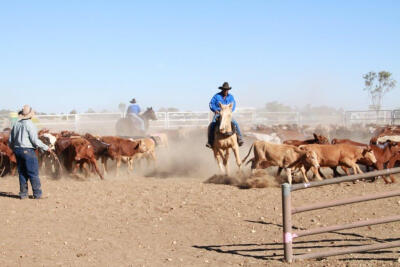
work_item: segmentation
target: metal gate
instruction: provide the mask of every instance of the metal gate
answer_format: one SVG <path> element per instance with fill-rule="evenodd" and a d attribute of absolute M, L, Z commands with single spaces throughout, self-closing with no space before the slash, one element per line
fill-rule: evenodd
<path fill-rule="evenodd" d="M 400 241 L 353 247 L 313 253 L 297 255 L 293 255 L 293 249 L 292 244 L 294 239 L 299 237 L 323 233 L 339 230 L 349 229 L 359 227 L 386 223 L 400 221 L 400 214 L 389 217 L 363 221 L 359 221 L 354 223 L 330 226 L 308 230 L 293 232 L 292 221 L 292 215 L 303 212 L 343 205 L 379 199 L 397 196 L 400 196 L 400 190 L 371 195 L 333 201 L 325 203 L 314 204 L 302 207 L 292 208 L 291 204 L 291 195 L 293 191 L 301 190 L 309 188 L 358 180 L 358 179 L 376 177 L 376 176 L 400 173 L 400 167 L 398 168 L 388 169 L 343 177 L 308 183 L 291 185 L 286 183 L 282 185 L 282 204 L 283 226 L 283 235 L 284 255 L 287 262 L 298 260 L 326 257 L 366 251 L 381 249 L 385 248 L 400 247 Z"/>

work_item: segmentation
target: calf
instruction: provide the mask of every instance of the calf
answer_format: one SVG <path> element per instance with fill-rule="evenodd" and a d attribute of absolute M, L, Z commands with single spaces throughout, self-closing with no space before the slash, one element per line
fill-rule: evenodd
<path fill-rule="evenodd" d="M 362 159 L 369 160 L 374 163 L 377 161 L 372 150 L 368 147 L 363 147 L 346 144 L 339 144 L 335 145 L 327 144 L 311 144 L 309 145 L 303 145 L 298 148 L 307 151 L 313 151 L 316 153 L 320 167 L 326 167 L 335 168 L 338 166 L 343 166 L 345 171 L 348 172 L 348 168 L 353 168 L 355 174 L 362 172 L 356 162 Z M 321 179 L 318 168 L 311 168 L 318 179 Z"/>
<path fill-rule="evenodd" d="M 137 152 L 134 157 L 134 159 L 138 160 L 142 159 L 146 159 L 148 164 L 151 162 L 155 163 L 156 159 L 155 149 L 156 145 L 156 143 L 154 139 L 152 138 L 143 138 L 141 140 L 144 145 L 145 148 L 142 148 L 142 150 L 140 150 L 145 152 Z"/>
<path fill-rule="evenodd" d="M 103 175 L 99 172 L 93 149 L 93 148 L 89 141 L 83 138 L 74 138 L 62 137 L 57 140 L 56 145 L 56 152 L 58 156 L 62 155 L 64 159 L 64 164 L 68 170 L 72 170 L 75 174 L 79 166 L 84 168 L 87 175 L 89 171 L 84 164 L 88 163 L 95 171 L 101 179 L 104 179 Z M 72 166 L 75 161 L 73 169 Z"/>
<path fill-rule="evenodd" d="M 117 161 L 117 165 L 116 176 L 120 175 L 119 174 L 119 170 L 121 162 L 124 158 L 128 160 L 128 164 L 133 163 L 128 159 L 134 157 L 137 152 L 142 153 L 146 151 L 146 147 L 144 143 L 141 139 L 137 140 L 132 140 L 119 137 L 109 136 L 105 136 L 100 139 L 104 142 L 110 145 L 109 150 L 110 155 Z M 102 157 L 102 161 L 103 167 L 105 174 L 107 171 L 107 157 Z M 130 167 L 131 171 L 133 168 L 131 165 Z"/>
<path fill-rule="evenodd" d="M 246 163 L 253 162 L 251 167 L 252 173 L 255 169 L 266 168 L 272 166 L 277 166 L 285 169 L 288 179 L 289 184 L 293 183 L 292 182 L 292 169 L 300 166 L 303 176 L 304 182 L 308 182 L 308 180 L 304 170 L 303 164 L 308 164 L 317 168 L 319 167 L 315 153 L 301 150 L 295 146 L 283 144 L 276 144 L 270 143 L 263 141 L 255 141 L 250 148 L 249 152 L 242 162 L 243 163 L 246 161 L 251 152 L 252 148 L 254 148 L 254 157 Z"/>

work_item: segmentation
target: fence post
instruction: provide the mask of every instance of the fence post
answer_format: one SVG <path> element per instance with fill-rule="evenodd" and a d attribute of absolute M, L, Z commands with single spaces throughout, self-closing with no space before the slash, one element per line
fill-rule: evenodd
<path fill-rule="evenodd" d="M 168 130 L 170 126 L 169 123 L 169 112 L 166 112 L 165 115 L 165 120 L 166 118 L 165 125 Z"/>
<path fill-rule="evenodd" d="M 78 114 L 75 114 L 75 119 L 74 124 L 75 132 L 78 132 L 79 124 L 78 126 L 79 116 Z"/>
<path fill-rule="evenodd" d="M 285 182 L 282 186 L 282 204 L 283 226 L 283 234 L 284 252 L 285 260 L 290 263 L 291 263 L 293 259 L 292 240 L 293 242 L 292 229 L 292 219 L 291 196 L 291 185 Z"/>

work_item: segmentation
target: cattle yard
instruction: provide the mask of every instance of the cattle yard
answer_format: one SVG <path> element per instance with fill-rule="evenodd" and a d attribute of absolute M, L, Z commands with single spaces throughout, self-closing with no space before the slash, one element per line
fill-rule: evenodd
<path fill-rule="evenodd" d="M 289 226 L 281 219 L 288 211 L 282 208 L 280 185 L 288 181 L 286 174 L 277 175 L 277 165 L 265 160 L 251 167 L 245 165 L 243 174 L 236 173 L 236 164 L 231 164 L 231 176 L 217 177 L 218 170 L 211 151 L 205 147 L 205 126 L 187 127 L 152 127 L 150 137 L 133 139 L 117 137 L 104 128 L 97 128 L 88 134 L 59 128 L 59 123 L 49 130 L 43 129 L 39 134 L 42 140 L 54 146 L 59 162 L 39 152 L 43 166 L 41 176 L 45 198 L 32 204 L 32 200 L 18 200 L 18 180 L 13 169 L 12 155 L 6 151 L 7 131 L 0 134 L 1 163 L 0 196 L 0 219 L 4 229 L 0 235 L 0 263 L 5 266 L 18 264 L 51 266 L 58 265 L 84 266 L 115 265 L 142 266 L 206 266 L 210 265 L 265 266 L 280 266 L 293 259 L 304 259 L 291 264 L 298 266 L 337 266 L 392 265 L 400 261 L 399 248 L 390 248 L 387 243 L 398 244 L 400 236 L 397 230 L 400 224 L 393 219 L 384 221 L 391 223 L 368 226 L 364 223 L 390 216 L 397 219 L 400 199 L 397 193 L 388 198 L 342 206 L 331 205 L 324 211 L 306 210 Z M 275 143 L 289 143 L 292 150 L 307 149 L 315 142 L 321 146 L 344 147 L 356 145 L 348 142 L 359 142 L 354 157 L 339 157 L 333 166 L 320 161 L 324 153 L 315 152 L 319 162 L 306 161 L 312 171 L 306 172 L 311 184 L 301 183 L 301 175 L 293 169 L 293 187 L 312 187 L 294 194 L 290 202 L 298 208 L 308 204 L 330 203 L 339 198 L 352 198 L 356 195 L 363 197 L 399 191 L 398 174 L 373 181 L 333 183 L 343 178 L 333 178 L 334 174 L 343 175 L 357 163 L 367 175 L 369 169 L 384 169 L 390 161 L 395 168 L 399 162 L 399 146 L 391 138 L 400 135 L 399 127 L 374 124 L 334 125 L 297 125 L 289 124 L 273 125 L 259 123 L 244 126 L 246 145 L 239 150 L 243 159 L 254 141 L 269 140 L 273 137 Z M 282 240 L 282 232 L 303 234 L 301 241 L 290 238 L 294 253 L 291 259 Z M 306 259 L 308 254 L 324 256 L 333 255 L 321 252 L 350 247 L 353 254 L 338 255 L 317 260 Z M 35 214 L 30 223 L 42 226 L 38 229 L 19 228 L 24 224 L 27 213 Z M 320 226 L 330 231 L 311 237 L 304 233 Z M 350 224 L 355 222 L 364 227 L 354 229 L 350 227 L 330 229 L 328 225 Z M 373 150 L 377 162 L 369 162 L 370 158 L 362 158 Z M 376 250 L 361 252 L 358 246 L 369 246 Z M 211 177 L 224 178 L 210 183 L 203 183 Z M 200 121 L 207 125 L 208 119 L 199 114 Z M 331 183 L 322 187 L 313 187 L 314 183 Z M 325 145 L 333 139 L 338 144 Z M 55 171 L 58 163 L 63 172 Z M 325 180 L 318 182 L 313 174 Z M 315 171 L 315 167 L 321 167 L 321 173 Z M 50 136 L 56 137 L 53 144 Z"/>

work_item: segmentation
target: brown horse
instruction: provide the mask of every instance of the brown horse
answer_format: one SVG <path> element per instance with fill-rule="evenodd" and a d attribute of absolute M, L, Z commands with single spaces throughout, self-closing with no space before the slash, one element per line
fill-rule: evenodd
<path fill-rule="evenodd" d="M 213 147 L 214 156 L 218 163 L 220 169 L 222 173 L 228 175 L 228 169 L 229 149 L 232 149 L 235 155 L 236 161 L 239 168 L 239 172 L 241 172 L 241 164 L 242 164 L 239 153 L 239 146 L 237 140 L 237 135 L 232 129 L 232 110 L 233 104 L 225 105 L 220 103 L 219 105 L 221 109 L 220 113 L 219 122 L 219 128 L 214 132 L 215 136 L 214 140 Z"/>

